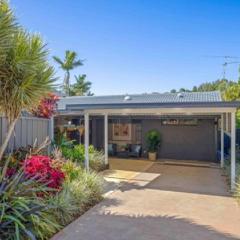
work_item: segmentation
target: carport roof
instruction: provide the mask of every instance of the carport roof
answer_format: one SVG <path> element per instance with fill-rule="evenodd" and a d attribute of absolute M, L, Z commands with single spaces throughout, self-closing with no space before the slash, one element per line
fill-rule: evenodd
<path fill-rule="evenodd" d="M 135 94 L 117 95 L 99 96 L 83 96 L 65 97 L 61 98 L 58 104 L 58 110 L 62 111 L 71 110 L 99 109 L 108 108 L 106 109 L 115 108 L 119 109 L 124 108 L 157 108 L 161 107 L 163 108 L 182 107 L 180 108 L 189 107 L 240 107 L 240 102 L 226 102 L 222 101 L 221 97 L 221 93 L 218 91 L 213 91 L 211 92 L 193 92 L 173 93 L 169 93 Z"/>

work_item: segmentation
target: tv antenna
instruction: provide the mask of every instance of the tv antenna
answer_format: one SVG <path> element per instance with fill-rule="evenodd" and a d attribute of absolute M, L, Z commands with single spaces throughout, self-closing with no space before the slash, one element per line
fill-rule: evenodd
<path fill-rule="evenodd" d="M 226 80 L 226 74 L 227 66 L 230 64 L 240 64 L 240 62 L 238 61 L 233 61 L 235 58 L 236 60 L 240 58 L 239 57 L 226 55 L 227 56 L 206 56 L 204 57 L 213 58 L 220 58 L 224 59 L 224 61 L 222 65 L 223 69 L 222 75 L 224 80 L 225 78 Z"/>

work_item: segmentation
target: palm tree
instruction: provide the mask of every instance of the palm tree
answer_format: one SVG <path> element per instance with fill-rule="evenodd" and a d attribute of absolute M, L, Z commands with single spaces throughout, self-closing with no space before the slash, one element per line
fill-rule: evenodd
<path fill-rule="evenodd" d="M 5 41 L 0 37 L 0 112 L 8 119 L 8 130 L 1 147 L 0 148 L 0 159 L 1 159 L 14 129 L 15 125 L 23 110 L 31 110 L 38 106 L 40 100 L 50 92 L 53 86 L 53 82 L 56 80 L 53 77 L 54 69 L 48 65 L 47 59 L 48 55 L 48 52 L 42 40 L 39 35 L 32 35 L 28 33 L 21 28 L 17 27 L 12 12 L 9 8 L 7 3 L 1 0 L 0 7 L 0 36 L 5 36 Z M 2 27 L 4 24 L 5 28 Z"/>
<path fill-rule="evenodd" d="M 93 95 L 90 91 L 92 83 L 90 81 L 86 81 L 86 75 L 85 74 L 81 75 L 75 76 L 76 83 L 73 84 L 71 88 L 71 90 L 70 92 L 72 96 L 78 96 L 89 95 Z"/>
<path fill-rule="evenodd" d="M 58 57 L 57 56 L 53 56 L 53 59 L 59 64 L 63 71 L 65 71 L 64 84 L 63 84 L 65 92 L 66 95 L 70 95 L 70 70 L 71 70 L 79 66 L 83 65 L 83 61 L 81 60 L 77 60 L 77 53 L 73 51 L 68 50 L 65 52 L 65 56 L 64 60 L 62 60 Z"/>

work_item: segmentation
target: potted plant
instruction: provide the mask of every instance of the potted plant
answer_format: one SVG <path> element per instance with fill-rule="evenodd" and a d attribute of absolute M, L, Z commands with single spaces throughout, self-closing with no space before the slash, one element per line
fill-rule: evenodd
<path fill-rule="evenodd" d="M 146 139 L 148 152 L 148 156 L 149 160 L 154 161 L 157 159 L 157 151 L 160 145 L 161 141 L 160 133 L 156 130 L 150 130 L 147 134 Z"/>

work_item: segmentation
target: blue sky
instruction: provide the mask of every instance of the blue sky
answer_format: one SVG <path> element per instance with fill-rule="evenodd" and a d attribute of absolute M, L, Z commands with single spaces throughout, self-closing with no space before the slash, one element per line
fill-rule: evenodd
<path fill-rule="evenodd" d="M 74 81 L 73 74 L 87 74 L 88 79 L 94 84 L 92 90 L 96 95 L 126 93 L 165 92 L 173 88 L 177 89 L 181 87 L 190 88 L 203 82 L 215 80 L 222 77 L 222 64 L 225 59 L 205 57 L 215 55 L 229 55 L 240 57 L 240 0 L 204 0 L 200 1 L 190 0 L 94 0 L 40 0 L 12 0 L 11 3 L 21 24 L 31 31 L 41 33 L 51 51 L 51 55 L 63 56 L 66 49 L 75 50 L 81 59 L 85 59 L 84 66 L 72 72 L 72 82 Z M 228 79 L 237 80 L 239 75 L 237 63 L 228 66 L 226 75 Z M 56 67 L 57 75 L 62 79 L 64 75 L 52 61 Z"/>

